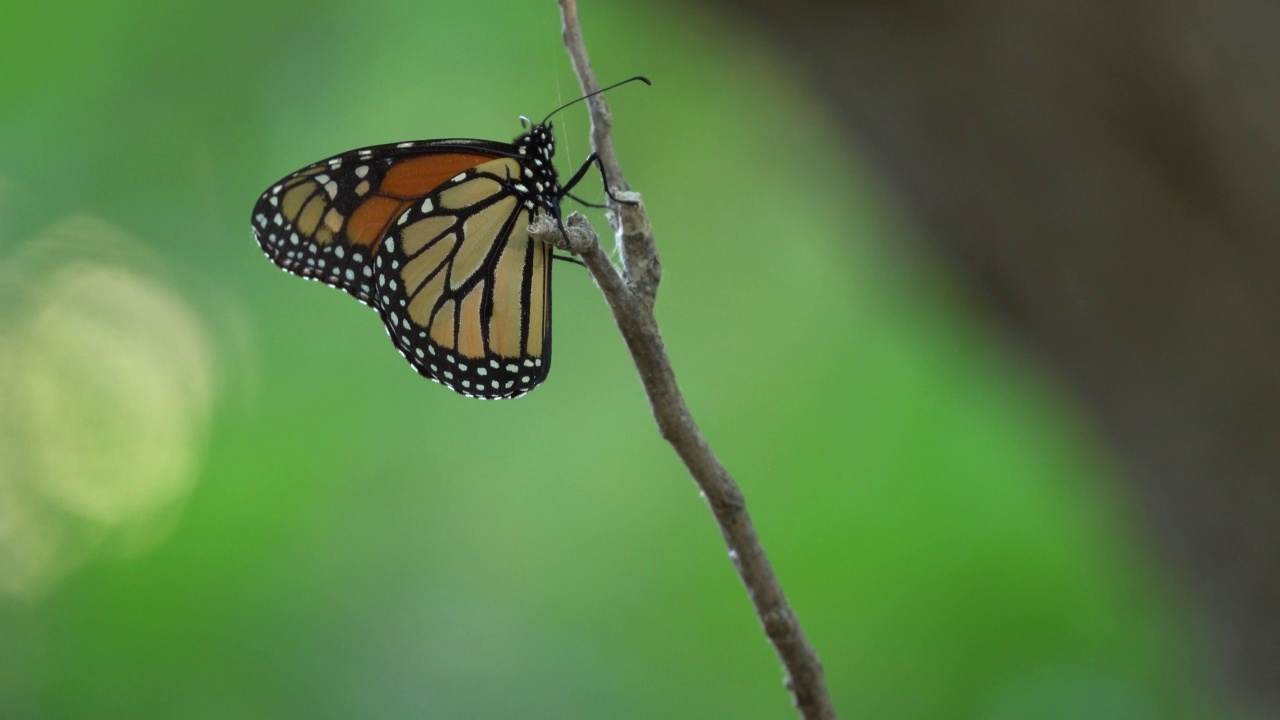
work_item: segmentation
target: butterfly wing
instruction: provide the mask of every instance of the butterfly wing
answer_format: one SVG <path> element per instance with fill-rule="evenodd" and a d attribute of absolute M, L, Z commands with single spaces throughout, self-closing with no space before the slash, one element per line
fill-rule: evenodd
<path fill-rule="evenodd" d="M 536 214 L 547 210 L 531 200 L 520 178 L 529 174 L 512 146 L 484 141 L 448 140 L 378 146 L 345 153 L 301 169 L 266 190 L 255 206 L 252 223 L 258 243 L 271 260 L 289 272 L 338 287 L 379 310 L 394 344 L 419 373 L 465 395 L 487 399 L 521 396 L 545 379 L 550 363 L 550 247 L 529 238 L 526 228 Z"/>
<path fill-rule="evenodd" d="M 487 399 L 523 395 L 545 379 L 550 363 L 551 247 L 530 238 L 526 229 L 539 209 L 521 198 L 512 180 L 521 177 L 519 161 L 501 157 L 476 166 L 453 177 L 396 219 L 374 261 L 379 280 L 377 299 L 397 347 L 421 373 L 463 394 Z"/>

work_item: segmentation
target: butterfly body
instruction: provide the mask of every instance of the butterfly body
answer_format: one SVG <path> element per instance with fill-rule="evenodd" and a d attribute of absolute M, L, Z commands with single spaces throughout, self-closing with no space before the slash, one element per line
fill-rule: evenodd
<path fill-rule="evenodd" d="M 254 208 L 252 223 L 257 242 L 270 259 L 284 270 L 340 288 L 378 310 L 395 346 L 419 373 L 465 395 L 489 399 L 519 397 L 543 381 L 549 371 L 551 342 L 551 247 L 528 236 L 527 226 L 542 213 L 560 219 L 560 202 L 568 188 L 561 188 L 552 161 L 554 142 L 549 124 L 537 124 L 511 143 L 464 139 L 424 141 L 375 146 L 344 153 L 308 166 L 282 179 L 262 194 Z"/>

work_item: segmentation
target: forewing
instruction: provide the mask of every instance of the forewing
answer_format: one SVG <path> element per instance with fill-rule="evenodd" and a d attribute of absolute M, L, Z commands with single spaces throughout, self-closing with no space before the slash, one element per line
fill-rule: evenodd
<path fill-rule="evenodd" d="M 261 195 L 253 210 L 252 225 L 257 242 L 270 259 L 286 271 L 341 288 L 366 303 L 373 304 L 375 272 L 371 261 L 395 220 L 411 206 L 460 173 L 505 154 L 507 146 L 482 141 L 446 140 L 376 146 L 348 152 L 311 165 L 284 178 Z"/>

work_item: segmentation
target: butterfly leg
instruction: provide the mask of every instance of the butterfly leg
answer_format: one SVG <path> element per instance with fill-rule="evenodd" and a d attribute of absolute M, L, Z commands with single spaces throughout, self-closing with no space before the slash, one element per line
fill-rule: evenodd
<path fill-rule="evenodd" d="M 566 256 L 556 255 L 553 254 L 551 259 L 567 262 L 581 266 L 586 267 L 585 263 L 581 260 L 570 256 Z"/>
<path fill-rule="evenodd" d="M 584 206 L 599 209 L 608 209 L 607 205 L 598 204 L 586 201 L 571 193 L 565 193 L 565 196 Z"/>
<path fill-rule="evenodd" d="M 562 187 L 560 192 L 561 196 L 569 196 L 569 192 L 580 182 L 593 164 L 599 168 L 607 196 L 616 203 L 632 205 L 638 205 L 639 201 L 629 200 L 624 200 L 615 196 L 609 186 L 602 162 L 597 153 L 593 152 L 578 170 Z"/>

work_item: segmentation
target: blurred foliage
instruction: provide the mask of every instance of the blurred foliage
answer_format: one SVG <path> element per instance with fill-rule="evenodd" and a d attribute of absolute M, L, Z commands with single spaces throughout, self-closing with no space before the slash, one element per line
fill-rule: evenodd
<path fill-rule="evenodd" d="M 548 384 L 518 402 L 472 402 L 416 376 L 388 343 L 375 315 L 341 293 L 283 275 L 257 252 L 247 225 L 256 194 L 294 168 L 354 146 L 431 137 L 514 138 L 519 114 L 537 116 L 579 93 L 561 46 L 555 3 L 232 2 L 181 5 L 135 2 L 6 4 L 0 23 L 0 491 L 0 718 L 126 718 L 789 717 L 779 670 L 695 488 L 654 430 L 642 392 L 605 306 L 584 271 L 557 267 L 555 364 Z M 977 318 L 963 296 L 915 253 L 875 182 L 782 65 L 760 55 L 754 42 L 678 6 L 587 3 L 581 13 L 602 81 L 645 72 L 656 84 L 611 93 L 620 158 L 650 207 L 666 270 L 658 310 L 678 375 L 708 438 L 743 485 L 766 546 L 825 665 L 837 707 L 849 718 L 1220 718 L 1204 696 L 1181 603 L 1141 554 L 1107 480 L 1115 472 L 1072 404 Z M 580 106 L 557 116 L 562 172 L 586 156 L 586 117 Z"/>

